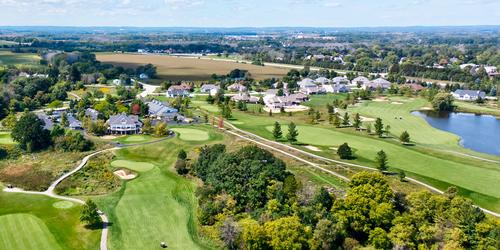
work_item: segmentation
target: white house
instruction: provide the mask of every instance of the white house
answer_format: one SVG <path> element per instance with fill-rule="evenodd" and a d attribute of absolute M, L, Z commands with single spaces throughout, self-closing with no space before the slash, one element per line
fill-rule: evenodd
<path fill-rule="evenodd" d="M 217 93 L 220 89 L 221 88 L 217 85 L 213 84 L 205 84 L 200 88 L 200 92 L 203 93 L 208 93 L 213 96 L 217 94 Z"/>
<path fill-rule="evenodd" d="M 484 99 L 486 96 L 485 92 L 476 90 L 463 90 L 459 89 L 454 92 L 452 92 L 453 97 L 456 99 L 463 101 L 474 101 L 480 99 L 478 98 Z"/>
<path fill-rule="evenodd" d="M 122 84 L 122 81 L 119 79 L 115 79 L 111 82 L 115 85 L 117 85 L 117 86 Z"/>
<path fill-rule="evenodd" d="M 351 82 L 352 84 L 357 85 L 363 86 L 364 85 L 370 82 L 370 81 L 367 77 L 361 76 L 354 78 Z"/>
<path fill-rule="evenodd" d="M 147 74 L 143 73 L 139 75 L 139 78 L 145 80 L 145 79 L 149 79 L 149 76 Z"/>
<path fill-rule="evenodd" d="M 362 87 L 364 89 L 369 89 L 373 90 L 379 88 L 383 89 L 384 90 L 390 88 L 391 84 L 392 83 L 382 78 L 379 78 L 364 84 Z"/>
<path fill-rule="evenodd" d="M 343 77 L 339 76 L 334 78 L 333 78 L 331 82 L 335 84 L 349 84 L 350 82 L 348 78 L 347 77 Z"/>
<path fill-rule="evenodd" d="M 345 93 L 350 92 L 350 88 L 345 84 L 329 84 L 327 85 L 323 85 L 324 90 L 325 88 L 326 93 Z"/>

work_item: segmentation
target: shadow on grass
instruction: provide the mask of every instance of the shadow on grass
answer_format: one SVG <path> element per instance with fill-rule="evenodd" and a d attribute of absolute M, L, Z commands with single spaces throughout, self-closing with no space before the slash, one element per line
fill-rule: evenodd
<path fill-rule="evenodd" d="M 99 230 L 104 229 L 104 223 L 101 222 L 100 223 L 88 224 L 84 226 L 86 229 L 91 230 Z M 108 228 L 112 226 L 113 226 L 113 222 L 109 222 L 105 223 L 106 224 L 106 228 Z"/>

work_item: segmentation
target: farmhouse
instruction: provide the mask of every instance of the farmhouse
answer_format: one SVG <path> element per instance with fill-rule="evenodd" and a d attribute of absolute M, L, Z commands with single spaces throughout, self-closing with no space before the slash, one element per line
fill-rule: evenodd
<path fill-rule="evenodd" d="M 474 101 L 480 99 L 484 99 L 486 96 L 485 92 L 481 91 L 473 90 L 463 90 L 459 89 L 452 93 L 453 97 L 459 100 L 464 101 Z"/>
<path fill-rule="evenodd" d="M 132 115 L 129 116 L 124 113 L 122 113 L 123 114 L 109 116 L 111 117 L 107 120 L 108 127 L 108 132 L 114 134 L 135 134 L 139 133 L 142 127 L 142 122 L 140 121 L 139 120 L 138 116 Z"/>
<path fill-rule="evenodd" d="M 230 85 L 227 87 L 227 90 L 235 92 L 243 92 L 247 91 L 247 87 L 239 83 L 235 83 Z"/>
<path fill-rule="evenodd" d="M 173 85 L 175 86 L 170 86 L 168 90 L 167 91 L 166 96 L 171 98 L 179 96 L 185 97 L 189 96 L 190 92 L 189 89 L 184 86 L 180 85 Z"/>
<path fill-rule="evenodd" d="M 216 95 L 220 88 L 218 85 L 212 84 L 205 84 L 200 88 L 200 92 L 203 93 L 208 93 L 212 95 Z"/>

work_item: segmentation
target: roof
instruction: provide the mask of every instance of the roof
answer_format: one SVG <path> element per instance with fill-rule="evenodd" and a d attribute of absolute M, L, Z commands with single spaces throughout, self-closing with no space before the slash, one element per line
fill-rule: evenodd
<path fill-rule="evenodd" d="M 70 113 L 67 117 L 68 119 L 70 129 L 71 128 L 80 128 L 82 127 L 82 123 L 78 120 L 71 114 Z"/>
<path fill-rule="evenodd" d="M 391 82 L 390 82 L 385 79 L 381 78 L 378 78 L 372 81 L 372 82 L 376 84 L 386 85 L 389 84 L 390 86 Z"/>
<path fill-rule="evenodd" d="M 52 120 L 44 113 L 37 113 L 37 117 L 44 122 L 44 127 L 42 128 L 49 130 L 51 130 L 53 127 L 54 126 Z"/>
<path fill-rule="evenodd" d="M 333 77 L 332 82 L 336 83 L 349 82 L 348 78 L 346 77 L 341 77 L 339 76 L 334 78 Z"/>
<path fill-rule="evenodd" d="M 485 93 L 485 92 L 477 90 L 466 90 L 458 89 L 453 93 L 461 97 L 467 95 L 473 97 L 479 97 L 484 98 L 486 94 Z"/>
<path fill-rule="evenodd" d="M 152 100 L 152 101 L 145 103 L 148 105 L 149 109 L 149 114 L 152 115 L 162 116 L 169 113 L 177 113 L 178 111 L 177 109 L 173 108 L 166 104 L 157 100 Z"/>
<path fill-rule="evenodd" d="M 138 116 L 134 115 L 127 115 L 124 113 L 122 113 L 118 115 L 113 115 L 109 117 L 108 122 L 109 125 L 114 125 L 112 124 L 121 125 L 141 125 L 143 124 L 139 121 Z"/>
<path fill-rule="evenodd" d="M 315 87 L 316 85 L 313 80 L 309 78 L 306 78 L 304 79 L 299 82 L 298 81 L 298 85 L 301 87 L 312 86 L 314 85 Z"/>
<path fill-rule="evenodd" d="M 352 83 L 357 83 L 359 82 L 364 83 L 369 82 L 369 79 L 363 76 L 361 76 L 354 78 L 352 81 Z"/>
<path fill-rule="evenodd" d="M 97 120 L 98 118 L 99 112 L 96 110 L 91 108 L 87 108 L 85 111 L 85 116 L 87 116 L 91 118 L 91 120 Z"/>
<path fill-rule="evenodd" d="M 204 84 L 201 88 L 201 90 L 207 90 L 218 89 L 221 88 L 217 85 L 211 84 Z"/>
<path fill-rule="evenodd" d="M 325 84 L 330 82 L 330 80 L 325 77 L 320 77 L 316 79 L 315 82 L 321 84 Z"/>

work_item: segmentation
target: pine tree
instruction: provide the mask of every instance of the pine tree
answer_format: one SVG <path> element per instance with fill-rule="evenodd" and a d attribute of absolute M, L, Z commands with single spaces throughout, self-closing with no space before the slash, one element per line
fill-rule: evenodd
<path fill-rule="evenodd" d="M 339 118 L 338 114 L 334 114 L 334 118 L 333 125 L 338 128 L 340 127 L 341 123 L 340 116 Z"/>
<path fill-rule="evenodd" d="M 350 118 L 348 113 L 346 112 L 345 112 L 343 117 L 342 124 L 344 126 L 348 126 L 349 124 L 349 118 Z"/>
<path fill-rule="evenodd" d="M 353 120 L 353 124 L 354 128 L 359 129 L 361 127 L 362 123 L 360 116 L 360 114 L 358 113 L 356 113 L 354 118 Z"/>
<path fill-rule="evenodd" d="M 292 144 L 296 142 L 299 134 L 295 124 L 292 122 L 291 122 L 288 127 L 288 133 L 287 138 Z"/>
<path fill-rule="evenodd" d="M 81 222 L 86 222 L 88 226 L 94 227 L 98 226 L 98 224 L 102 223 L 102 221 L 99 215 L 97 205 L 91 200 L 89 198 L 83 206 L 83 208 L 81 212 L 80 219 Z"/>
<path fill-rule="evenodd" d="M 387 170 L 388 168 L 388 161 L 386 153 L 382 150 L 377 153 L 376 161 L 377 163 L 377 168 L 382 172 Z"/>
<path fill-rule="evenodd" d="M 281 125 L 276 121 L 274 125 L 273 132 L 273 136 L 275 140 L 279 140 L 278 139 L 282 138 L 283 134 L 282 135 Z"/>
<path fill-rule="evenodd" d="M 401 134 L 399 140 L 400 138 L 401 143 L 405 144 L 410 143 L 410 139 L 411 141 L 409 133 L 407 131 L 403 131 L 405 132 L 401 132 L 403 133 Z"/>
<path fill-rule="evenodd" d="M 382 136 L 384 132 L 384 127 L 382 121 L 382 119 L 381 118 L 377 118 L 375 122 L 375 125 L 374 126 L 376 134 L 380 137 L 382 137 Z"/>

